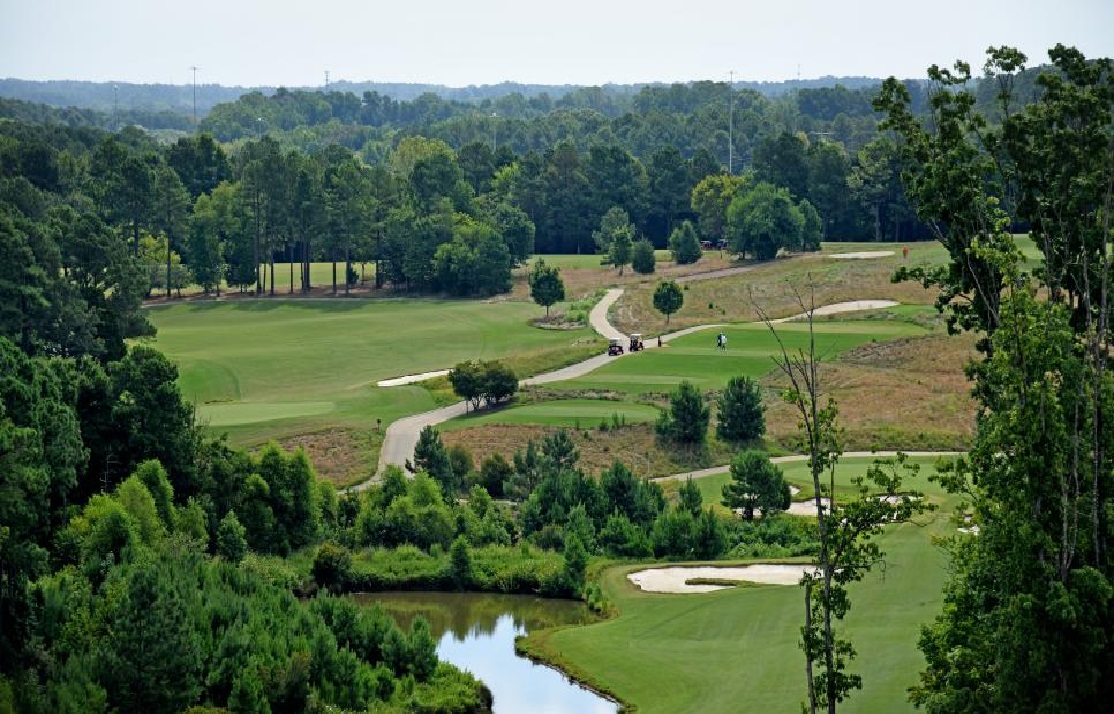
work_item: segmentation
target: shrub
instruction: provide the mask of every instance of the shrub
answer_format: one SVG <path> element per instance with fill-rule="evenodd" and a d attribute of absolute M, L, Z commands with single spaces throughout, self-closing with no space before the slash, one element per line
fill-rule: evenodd
<path fill-rule="evenodd" d="M 691 222 L 686 220 L 671 233 L 669 243 L 675 263 L 683 265 L 695 263 L 703 256 L 699 240 Z"/>
<path fill-rule="evenodd" d="M 646 275 L 655 273 L 656 267 L 656 256 L 652 243 L 647 240 L 643 239 L 636 242 L 633 247 L 631 253 L 631 267 L 636 273 Z"/>

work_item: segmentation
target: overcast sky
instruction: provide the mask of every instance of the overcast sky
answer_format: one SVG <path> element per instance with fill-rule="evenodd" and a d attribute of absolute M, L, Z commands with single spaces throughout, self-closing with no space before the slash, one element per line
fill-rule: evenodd
<path fill-rule="evenodd" d="M 0 0 L 0 77 L 188 84 L 191 65 L 199 65 L 198 82 L 229 85 L 310 86 L 322 84 L 327 69 L 332 80 L 436 83 L 454 86 L 512 81 L 549 84 L 589 84 L 726 79 L 732 70 L 737 80 L 779 80 L 829 75 L 922 77 L 929 63 L 948 64 L 961 57 L 980 67 L 986 46 L 1007 44 L 1021 48 L 1033 64 L 1047 61 L 1046 50 L 1058 42 L 1078 47 L 1086 56 L 1114 56 L 1114 0 L 939 0 L 915 3 L 901 0 L 730 0 L 557 0 L 549 3 L 526 0 L 184 0 Z"/>

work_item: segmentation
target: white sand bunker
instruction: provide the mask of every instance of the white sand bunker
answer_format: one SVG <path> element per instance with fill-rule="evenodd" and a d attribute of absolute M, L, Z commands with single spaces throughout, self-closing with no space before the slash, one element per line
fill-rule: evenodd
<path fill-rule="evenodd" d="M 872 259 L 892 256 L 895 255 L 895 251 L 861 251 L 857 252 L 852 252 L 833 254 L 827 256 L 834 259 Z"/>
<path fill-rule="evenodd" d="M 382 387 L 400 386 L 418 382 L 437 377 L 448 375 L 450 371 L 446 369 L 405 376 L 384 380 L 377 382 L 377 386 Z"/>
<path fill-rule="evenodd" d="M 814 499 L 805 501 L 793 501 L 785 512 L 791 515 L 816 517 L 816 508 Z M 825 497 L 821 497 L 821 506 L 827 511 L 830 507 L 830 500 Z"/>
<path fill-rule="evenodd" d="M 813 312 L 814 317 L 824 316 L 849 312 L 883 309 L 899 305 L 897 301 L 887 300 L 856 300 L 817 307 Z M 803 319 L 807 316 L 806 312 L 792 316 L 771 320 L 771 323 L 779 324 Z"/>
<path fill-rule="evenodd" d="M 703 593 L 726 589 L 733 586 L 712 584 L 686 585 L 687 581 L 698 578 L 742 581 L 761 584 L 784 585 L 796 585 L 807 570 L 813 570 L 815 566 L 803 564 L 757 564 L 744 566 L 679 566 L 642 570 L 628 574 L 627 579 L 644 591 L 664 593 Z"/>

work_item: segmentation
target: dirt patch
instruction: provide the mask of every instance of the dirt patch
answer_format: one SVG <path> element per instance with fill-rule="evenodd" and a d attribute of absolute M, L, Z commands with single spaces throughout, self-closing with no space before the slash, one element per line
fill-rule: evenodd
<path fill-rule="evenodd" d="M 797 585 L 806 571 L 811 570 L 816 566 L 801 564 L 756 564 L 745 566 L 682 566 L 648 569 L 627 574 L 627 579 L 643 591 L 665 593 L 706 593 L 733 587 L 726 584 L 687 584 L 692 580 L 721 580 L 773 585 Z"/>
<path fill-rule="evenodd" d="M 350 429 L 331 429 L 322 431 L 283 438 L 277 443 L 285 449 L 292 450 L 300 447 L 305 450 L 315 468 L 318 478 L 337 487 L 342 487 L 364 480 L 375 472 L 382 435 Z"/>

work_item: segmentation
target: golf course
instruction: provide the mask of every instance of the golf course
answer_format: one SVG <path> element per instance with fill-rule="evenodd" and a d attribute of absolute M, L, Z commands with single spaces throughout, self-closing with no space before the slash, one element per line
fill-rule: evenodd
<path fill-rule="evenodd" d="M 273 438 L 313 444 L 313 435 L 325 435 L 333 453 L 360 448 L 363 458 L 345 466 L 363 473 L 333 478 L 340 485 L 368 478 L 385 435 L 373 429 L 444 405 L 425 382 L 377 388 L 379 380 L 444 369 L 466 359 L 504 359 L 524 378 L 600 355 L 606 344 L 591 327 L 547 331 L 532 325 L 538 306 L 514 298 L 494 301 L 365 299 L 237 300 L 180 304 L 150 310 L 160 333 L 155 343 L 179 365 L 182 391 L 196 402 L 200 421 L 248 446 Z M 794 712 L 803 695 L 799 641 L 801 590 L 796 586 L 746 584 L 700 595 L 641 592 L 626 576 L 640 565 L 597 563 L 597 581 L 615 616 L 597 624 L 533 631 L 520 647 L 643 712 L 768 710 Z M 773 430 L 793 431 L 780 409 L 775 361 L 783 348 L 792 354 L 808 347 L 810 336 L 806 322 L 764 323 L 729 319 L 674 335 L 660 322 L 667 339 L 663 348 L 648 338 L 646 351 L 595 362 L 568 378 L 528 387 L 509 407 L 457 414 L 437 427 L 450 441 L 469 445 L 477 461 L 485 455 L 484 436 L 490 429 L 509 429 L 517 449 L 525 435 L 566 426 L 578 439 L 591 428 L 609 429 L 590 440 L 620 460 L 648 450 L 667 394 L 685 379 L 707 394 L 722 389 L 731 377 L 747 376 L 763 384 Z M 888 556 L 850 592 L 856 604 L 846 626 L 859 651 L 865 690 L 851 701 L 850 711 L 906 710 L 905 694 L 922 662 L 916 644 L 918 629 L 939 609 L 945 562 L 932 538 L 956 534 L 953 500 L 928 479 L 935 457 L 913 458 L 923 471 L 906 486 L 924 491 L 938 510 L 913 523 L 888 528 L 881 541 Z M 837 376 L 864 369 L 836 386 L 855 395 L 850 404 L 877 401 L 870 378 L 907 368 L 873 358 L 878 351 L 888 360 L 911 350 L 927 361 L 945 337 L 924 299 L 881 309 L 817 317 L 813 331 L 818 357 Z M 771 292 L 796 267 L 793 259 L 690 280 L 694 290 L 733 289 L 741 280 Z M 835 260 L 825 255 L 801 258 L 823 267 L 826 276 L 820 298 L 845 292 L 833 274 L 860 276 L 869 260 Z M 651 282 L 632 282 L 613 295 L 604 322 L 630 315 Z M 705 505 L 727 516 L 719 495 L 729 476 L 721 471 L 695 479 Z M 849 494 L 850 479 L 870 466 L 871 458 L 853 457 L 840 462 L 836 498 Z M 605 285 L 614 272 L 588 263 L 584 256 L 553 261 Z M 781 467 L 802 501 L 813 492 L 806 464 L 797 461 Z M 876 276 L 877 292 L 858 297 L 908 298 L 908 289 L 886 290 Z M 900 430 L 882 437 L 883 448 L 905 449 Z M 792 302 L 784 301 L 772 318 L 794 315 Z M 869 270 L 879 277 L 893 259 L 883 258 Z M 674 498 L 680 481 L 662 484 Z M 719 332 L 727 336 L 726 350 L 715 345 Z M 729 458 L 726 444 L 712 450 Z M 639 446 L 620 446 L 626 436 Z M 746 310 L 725 317 L 752 317 Z"/>

